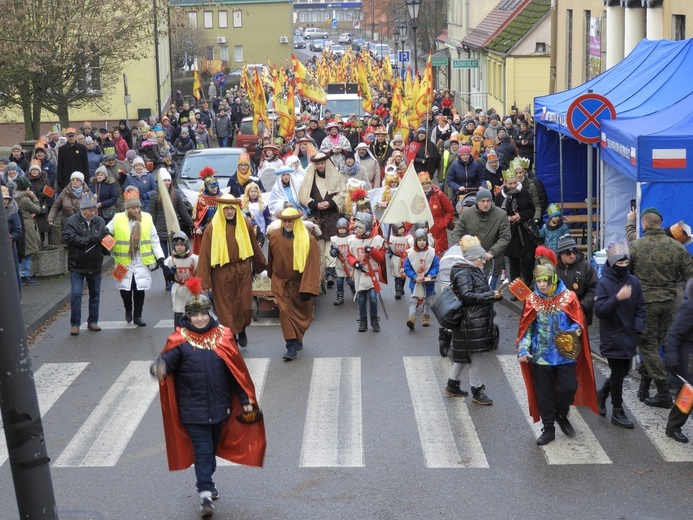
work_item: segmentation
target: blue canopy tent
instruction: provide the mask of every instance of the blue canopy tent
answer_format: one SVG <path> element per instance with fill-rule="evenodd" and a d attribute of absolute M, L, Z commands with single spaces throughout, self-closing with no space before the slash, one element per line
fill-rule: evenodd
<path fill-rule="evenodd" d="M 623 239 L 625 216 L 630 208 L 629 199 L 637 199 L 639 208 L 655 206 L 659 208 L 664 218 L 663 225 L 667 227 L 681 220 L 693 224 L 693 94 L 689 94 L 677 103 L 656 113 L 636 118 L 609 120 L 602 123 L 601 157 L 604 162 L 603 177 L 604 186 L 602 212 L 604 219 L 604 243 Z M 688 247 L 693 253 L 693 246 Z"/>
<path fill-rule="evenodd" d="M 566 113 L 571 103 L 579 96 L 591 90 L 608 98 L 614 104 L 617 114 L 617 119 L 636 118 L 656 113 L 688 97 L 693 91 L 693 39 L 684 41 L 644 40 L 622 61 L 597 77 L 573 89 L 550 95 L 535 98 L 536 144 L 536 173 L 545 184 L 550 200 L 583 201 L 587 198 L 586 165 L 586 145 L 580 143 L 573 138 L 566 125 Z"/>

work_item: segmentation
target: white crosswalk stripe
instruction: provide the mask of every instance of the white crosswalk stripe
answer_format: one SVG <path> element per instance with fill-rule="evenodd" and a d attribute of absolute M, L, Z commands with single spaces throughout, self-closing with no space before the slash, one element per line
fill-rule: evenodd
<path fill-rule="evenodd" d="M 300 467 L 360 467 L 364 466 L 363 447 L 361 385 L 361 359 L 356 357 L 343 357 L 339 358 L 318 358 L 314 361 L 308 400 L 300 460 Z"/>
<path fill-rule="evenodd" d="M 123 320 L 124 321 L 99 321 L 98 325 L 104 330 L 134 329 L 136 329 L 138 326 L 133 323 L 129 323 Z M 80 328 L 82 330 L 87 330 L 88 326 L 87 322 L 83 322 Z"/>
<path fill-rule="evenodd" d="M 680 443 L 668 437 L 664 434 L 670 410 L 661 408 L 647 406 L 637 398 L 638 383 L 633 379 L 628 377 L 624 380 L 623 393 L 623 399 L 627 409 L 659 452 L 664 460 L 668 462 L 693 462 L 693 447 L 692 443 L 684 444 Z M 595 363 L 595 367 L 603 374 L 606 379 L 611 371 L 601 363 Z M 607 405 L 607 416 L 606 420 L 610 420 L 611 409 Z M 609 405 L 609 399 L 606 404 Z"/>
<path fill-rule="evenodd" d="M 602 448 L 594 435 L 576 408 L 571 406 L 570 421 L 577 433 L 573 439 L 563 436 L 558 428 L 556 440 L 545 446 L 541 447 L 549 465 L 582 464 L 611 464 L 611 460 Z M 526 411 L 527 421 L 537 439 L 541 433 L 541 422 L 535 423 L 529 415 L 526 390 L 517 357 L 513 355 L 498 355 L 497 357 L 508 380 L 518 403 L 522 409 Z"/>
<path fill-rule="evenodd" d="M 174 320 L 172 319 L 162 319 L 164 320 L 159 320 L 155 326 L 154 324 L 154 329 L 159 329 L 163 328 L 172 330 L 173 332 L 174 326 Z"/>
<path fill-rule="evenodd" d="M 74 381 L 89 363 L 83 362 L 78 362 L 74 363 L 44 363 L 34 374 L 34 378 L 38 399 L 39 407 L 42 417 L 46 414 L 65 391 Z M 5 437 L 1 420 L 0 421 L 0 453 L 0 467 L 7 460 L 8 456 L 7 446 L 4 441 Z"/>
<path fill-rule="evenodd" d="M 450 367 L 450 361 L 439 357 L 436 363 L 432 357 L 403 357 L 404 364 L 426 467 L 431 468 L 488 468 L 489 466 L 480 441 L 475 429 L 464 399 L 458 398 L 445 398 L 442 393 L 441 382 L 446 380 Z M 461 435 L 459 450 L 452 428 Z M 448 407 L 453 411 L 453 422 L 448 417 Z"/>
<path fill-rule="evenodd" d="M 116 464 L 158 391 L 158 385 L 149 377 L 148 372 L 151 361 L 132 361 L 109 390 L 66 448 L 54 463 L 53 467 L 108 467 Z"/>

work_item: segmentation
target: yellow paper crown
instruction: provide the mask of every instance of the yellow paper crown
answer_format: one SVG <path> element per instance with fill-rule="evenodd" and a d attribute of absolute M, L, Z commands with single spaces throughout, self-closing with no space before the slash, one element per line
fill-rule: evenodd
<path fill-rule="evenodd" d="M 515 179 L 517 178 L 517 174 L 515 172 L 513 168 L 505 170 L 502 173 L 504 181 L 508 180 Z"/>
<path fill-rule="evenodd" d="M 480 240 L 475 236 L 468 235 L 464 235 L 460 241 L 460 247 L 463 253 L 468 249 L 473 246 L 480 246 Z"/>
<path fill-rule="evenodd" d="M 124 194 L 124 200 L 129 201 L 133 201 L 137 200 L 138 201 L 140 200 L 140 196 L 139 192 L 136 188 L 134 189 L 130 189 L 125 191 Z"/>

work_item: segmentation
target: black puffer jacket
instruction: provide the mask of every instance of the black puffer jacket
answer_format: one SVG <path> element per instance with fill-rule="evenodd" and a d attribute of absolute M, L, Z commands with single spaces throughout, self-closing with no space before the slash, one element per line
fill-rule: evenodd
<path fill-rule="evenodd" d="M 482 270 L 470 263 L 464 261 L 452 267 L 451 272 L 452 286 L 453 290 L 464 306 L 464 313 L 459 328 L 453 330 L 453 361 L 458 362 L 469 362 L 467 353 L 488 351 L 494 349 L 494 342 L 491 327 L 492 323 L 494 295 Z"/>
<path fill-rule="evenodd" d="M 151 193 L 149 211 L 151 215 L 159 237 L 164 241 L 169 235 L 168 227 L 166 223 L 164 205 L 160 198 L 158 190 Z M 194 225 L 190 211 L 185 205 L 186 200 L 184 194 L 179 190 L 175 189 L 171 198 L 176 215 L 181 229 L 188 234 Z"/>
<path fill-rule="evenodd" d="M 223 359 L 213 350 L 195 348 L 187 341 L 159 355 L 166 364 L 166 372 L 175 374 L 175 385 L 180 419 L 183 424 L 217 424 L 230 416 L 233 394 L 237 395 L 242 405 L 249 404 L 248 397 L 237 382 Z M 219 325 L 215 320 L 211 320 L 209 325 L 202 332 L 206 332 Z M 189 329 L 190 325 L 184 316 L 183 326 Z"/>
<path fill-rule="evenodd" d="M 687 282 L 684 292 L 684 300 L 675 317 L 669 329 L 665 344 L 666 368 L 673 374 L 679 375 L 685 379 L 690 383 L 693 383 L 693 278 Z M 679 379 L 675 378 L 678 383 L 677 386 L 682 385 Z"/>
<path fill-rule="evenodd" d="M 645 326 L 645 304 L 639 280 L 634 275 L 627 273 L 622 277 L 618 276 L 608 264 L 603 267 L 602 276 L 597 283 L 594 299 L 594 312 L 599 319 L 600 343 L 600 352 L 606 359 L 630 359 L 635 356 L 638 339 Z M 616 295 L 622 287 L 627 284 L 631 286 L 631 297 L 627 300 L 618 301 Z"/>
<path fill-rule="evenodd" d="M 100 241 L 108 234 L 103 218 L 96 214 L 89 225 L 78 209 L 77 212 L 66 220 L 63 230 L 63 237 L 68 246 L 68 271 L 83 274 L 94 274 L 102 270 L 104 248 L 100 245 Z"/>

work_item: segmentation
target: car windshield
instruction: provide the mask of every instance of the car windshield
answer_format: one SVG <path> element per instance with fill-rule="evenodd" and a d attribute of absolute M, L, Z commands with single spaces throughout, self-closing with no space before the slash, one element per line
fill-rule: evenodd
<path fill-rule="evenodd" d="M 334 114 L 361 114 L 361 101 L 358 99 L 347 99 L 343 100 L 328 100 L 327 104 L 327 108 Z"/>
<path fill-rule="evenodd" d="M 179 176 L 182 179 L 199 179 L 200 171 L 205 167 L 209 166 L 216 172 L 214 177 L 221 178 L 230 178 L 236 171 L 239 158 L 239 155 L 234 153 L 222 154 L 199 154 L 194 151 L 186 155 Z"/>
<path fill-rule="evenodd" d="M 312 41 L 314 41 L 314 45 L 322 45 L 324 44 L 324 40 L 320 39 L 316 39 Z"/>
<path fill-rule="evenodd" d="M 340 45 L 333 45 L 332 47 L 332 51 L 343 51 L 343 47 Z"/>

